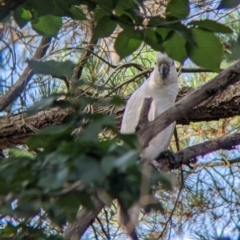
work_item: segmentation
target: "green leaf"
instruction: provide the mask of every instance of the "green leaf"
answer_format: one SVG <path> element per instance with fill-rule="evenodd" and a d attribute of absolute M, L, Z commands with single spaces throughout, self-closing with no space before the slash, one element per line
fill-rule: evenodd
<path fill-rule="evenodd" d="M 142 40 L 140 35 L 139 32 L 134 32 L 124 31 L 123 29 L 123 31 L 119 33 L 115 42 L 114 47 L 116 51 L 119 55 L 121 59 L 131 54 L 140 47 Z"/>
<path fill-rule="evenodd" d="M 140 10 L 139 9 L 138 5 L 140 4 L 136 4 L 134 1 L 124 0 L 118 0 L 118 2 L 115 7 L 115 11 L 116 15 L 120 16 L 121 15 L 125 12 L 126 9 L 136 10 Z"/>
<path fill-rule="evenodd" d="M 13 226 L 9 221 L 7 224 L 8 225 L 4 227 L 4 228 L 0 230 L 0 236 L 7 239 L 12 239 L 17 233 L 17 227 Z"/>
<path fill-rule="evenodd" d="M 171 34 L 172 30 L 173 29 L 168 28 L 164 28 L 160 27 L 162 28 L 156 28 L 156 33 L 160 35 L 161 36 L 163 40 L 167 39 L 170 34 Z"/>
<path fill-rule="evenodd" d="M 189 13 L 190 10 L 189 5 L 189 1 L 187 0 L 171 0 L 168 4 L 166 10 L 166 16 L 169 17 L 174 17 L 178 19 L 183 19 L 187 17 Z"/>
<path fill-rule="evenodd" d="M 198 26 L 200 28 L 206 29 L 213 32 L 226 33 L 231 33 L 233 32 L 231 28 L 222 24 L 212 20 L 206 19 L 207 20 L 193 21 L 189 22 L 188 25 Z"/>
<path fill-rule="evenodd" d="M 89 200 L 89 198 L 87 194 L 83 195 L 82 193 L 78 194 L 74 193 L 70 193 L 70 194 L 63 196 L 57 200 L 56 204 L 60 206 L 60 208 L 64 210 L 64 213 L 67 217 L 69 221 L 73 221 L 75 218 L 76 214 L 78 211 L 80 203 L 80 195 L 81 197 L 81 201 L 83 201 L 83 199 L 87 202 L 85 199 Z M 70 203 L 72 204 L 69 204 Z"/>
<path fill-rule="evenodd" d="M 94 11 L 94 20 L 97 22 L 102 18 L 105 16 L 110 16 L 110 13 L 103 9 L 98 6 L 97 6 Z"/>
<path fill-rule="evenodd" d="M 65 12 L 67 13 L 67 17 L 68 16 L 75 20 L 86 20 L 86 16 L 81 9 L 72 5 L 70 8 L 65 10 Z"/>
<path fill-rule="evenodd" d="M 171 27 L 174 31 L 188 42 L 193 45 L 197 45 L 196 44 L 193 39 L 191 35 L 191 33 L 189 29 L 184 25 L 181 23 L 175 23 L 177 24 L 172 24 Z M 170 33 L 167 37 L 171 37 Z"/>
<path fill-rule="evenodd" d="M 112 20 L 110 16 L 105 16 L 99 20 L 94 30 L 93 37 L 95 39 L 97 39 L 110 36 L 113 32 L 115 29 L 117 25 L 117 22 Z"/>
<path fill-rule="evenodd" d="M 55 98 L 51 97 L 47 97 L 49 98 L 43 98 L 39 101 L 34 104 L 33 106 L 28 109 L 28 114 L 30 115 L 34 114 L 39 111 L 43 109 L 49 108 L 50 107 L 54 104 Z"/>
<path fill-rule="evenodd" d="M 34 73 L 38 74 L 51 75 L 55 77 L 65 78 L 69 79 L 72 77 L 74 68 L 75 66 L 73 62 L 69 61 L 62 62 L 58 62 L 53 60 L 42 62 L 34 60 L 29 60 L 31 61 L 28 61 L 29 66 L 33 71 Z"/>
<path fill-rule="evenodd" d="M 20 157 L 24 157 L 32 159 L 34 159 L 35 156 L 31 153 L 20 149 L 14 148 L 10 148 L 9 151 L 9 156 Z"/>
<path fill-rule="evenodd" d="M 59 170 L 52 172 L 54 171 L 49 171 L 44 174 L 41 175 L 39 180 L 37 184 L 38 186 L 48 190 L 48 189 L 52 189 L 54 190 L 62 187 L 63 185 L 66 181 L 69 173 L 68 174 L 68 169 L 63 167 L 62 169 L 57 169 Z"/>
<path fill-rule="evenodd" d="M 150 46 L 155 50 L 158 51 L 162 51 L 163 49 L 162 45 L 163 41 L 161 36 L 156 32 L 155 31 L 153 28 L 148 28 L 143 30 L 144 39 L 145 43 L 146 43 Z"/>
<path fill-rule="evenodd" d="M 41 35 L 46 36 L 56 36 L 62 25 L 62 18 L 60 17 L 55 16 L 51 15 L 43 15 L 45 16 L 40 16 L 36 22 L 32 20 L 31 22 L 34 30 Z"/>
<path fill-rule="evenodd" d="M 32 19 L 32 15 L 31 15 L 30 11 L 29 11 L 25 9 L 21 6 L 19 7 L 14 11 L 13 15 L 16 22 L 20 28 L 22 28 Z"/>
<path fill-rule="evenodd" d="M 187 51 L 190 58 L 194 63 L 204 68 L 206 68 L 217 72 L 220 71 L 220 65 L 222 58 L 222 46 L 218 38 L 211 32 L 199 29 L 194 28 L 190 28 L 191 31 L 193 39 L 197 45 L 197 46 L 187 43 Z"/>
<path fill-rule="evenodd" d="M 231 61 L 240 59 L 240 36 L 238 36 L 238 38 L 236 42 L 231 48 L 231 53 L 228 57 L 228 61 Z"/>
<path fill-rule="evenodd" d="M 87 142 L 97 142 L 98 140 L 98 135 L 103 127 L 110 126 L 114 126 L 114 118 L 111 116 L 106 116 L 108 115 L 102 116 L 104 115 L 97 116 L 96 114 L 97 119 L 95 119 L 91 122 L 81 131 L 80 135 L 79 135 L 81 140 L 83 140 Z"/>
<path fill-rule="evenodd" d="M 125 1 L 123 0 L 108 0 L 106 3 L 106 0 L 94 0 L 95 3 L 102 8 L 106 9 L 108 12 L 112 12 L 112 11 L 116 6 L 118 3 L 118 1 Z"/>
<path fill-rule="evenodd" d="M 150 17 L 148 22 L 148 26 L 161 26 L 166 20 L 158 16 L 153 16 L 155 17 Z"/>
<path fill-rule="evenodd" d="M 57 0 L 40 0 L 42 1 L 36 0 L 29 0 L 24 2 L 24 7 L 32 12 L 37 12 L 37 13 L 39 16 L 51 14 L 55 15 L 55 1 Z"/>
<path fill-rule="evenodd" d="M 234 8 L 240 4 L 240 0 L 222 0 L 219 5 L 218 8 L 219 9 L 225 9 Z"/>
<path fill-rule="evenodd" d="M 187 57 L 187 53 L 185 45 L 186 45 L 186 41 L 182 37 L 175 33 L 174 33 L 172 37 L 164 42 L 164 48 L 168 55 L 170 57 L 175 60 L 180 61 L 178 62 L 183 62 Z"/>

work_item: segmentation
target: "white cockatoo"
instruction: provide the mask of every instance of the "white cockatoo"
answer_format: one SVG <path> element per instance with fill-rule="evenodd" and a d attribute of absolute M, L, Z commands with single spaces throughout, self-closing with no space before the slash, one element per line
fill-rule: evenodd
<path fill-rule="evenodd" d="M 145 98 L 153 98 L 150 108 L 148 116 L 148 120 L 151 121 L 153 120 L 166 110 L 174 105 L 178 92 L 178 77 L 174 61 L 165 54 L 158 52 L 156 56 L 156 63 L 154 69 L 147 80 L 134 92 L 130 98 L 127 103 L 122 121 L 120 132 L 126 134 L 135 132 L 139 119 L 143 103 Z M 174 131 L 175 125 L 175 121 L 153 138 L 149 143 L 148 147 L 142 150 L 141 155 L 141 159 L 151 160 L 156 159 L 162 151 L 166 150 L 168 147 Z M 135 206 L 131 207 L 128 211 L 129 216 L 133 227 L 137 221 L 139 213 L 140 207 L 137 203 Z M 119 206 L 118 220 L 118 224 L 126 226 L 128 224 L 124 218 L 124 214 Z"/>
<path fill-rule="evenodd" d="M 178 93 L 178 83 L 177 81 L 178 77 L 175 65 L 173 60 L 166 55 L 158 52 L 156 56 L 156 64 L 153 71 L 150 76 L 132 95 L 128 101 L 125 110 L 120 131 L 122 133 L 134 133 L 138 123 L 144 99 L 151 97 L 153 100 L 151 104 L 148 116 L 148 120 L 151 121 L 153 120 L 166 110 L 171 107 L 175 104 L 176 97 Z M 156 159 L 160 153 L 168 148 L 171 139 L 175 128 L 175 123 L 172 123 L 149 142 L 149 146 L 141 152 L 141 158 L 146 159 Z"/>

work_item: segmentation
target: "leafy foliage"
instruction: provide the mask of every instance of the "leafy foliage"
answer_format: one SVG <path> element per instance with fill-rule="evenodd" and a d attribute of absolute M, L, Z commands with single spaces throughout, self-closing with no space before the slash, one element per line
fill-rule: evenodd
<path fill-rule="evenodd" d="M 159 17 L 150 18 L 142 35 L 139 31 L 139 26 L 144 26 L 144 16 L 140 11 L 140 4 L 136 1 L 121 1 L 111 2 L 108 6 L 103 2 L 98 0 L 89 2 L 73 1 L 56 1 L 52 0 L 45 3 L 46 0 L 41 2 L 35 1 L 27 1 L 15 10 L 14 15 L 15 19 L 20 27 L 24 27 L 28 21 L 31 21 L 33 29 L 42 35 L 49 36 L 56 36 L 62 25 L 61 17 L 67 16 L 73 19 L 80 20 L 84 20 L 85 16 L 81 9 L 75 5 L 81 6 L 86 4 L 94 13 L 96 21 L 97 21 L 93 37 L 95 39 L 107 37 L 111 35 L 120 26 L 124 30 L 116 36 L 115 49 L 121 58 L 127 57 L 139 48 L 142 42 L 146 43 L 156 50 L 165 50 L 171 57 L 180 62 L 184 60 L 188 57 L 201 67 L 207 68 L 215 71 L 219 70 L 222 55 L 221 44 L 218 37 L 213 36 L 215 32 L 228 33 L 232 33 L 229 27 L 215 21 L 206 19 L 199 21 L 192 21 L 186 25 L 182 25 L 181 21 L 175 19 L 182 19 L 187 18 L 189 11 L 189 1 L 185 0 L 180 1 L 176 0 L 169 1 L 166 10 L 166 19 Z M 202 48 L 207 49 L 213 52 L 217 51 L 216 57 L 211 59 L 211 61 L 205 61 L 202 52 Z M 237 4 L 233 1 L 227 4 L 223 1 L 219 4 L 219 8 L 232 7 Z M 205 34 L 197 29 L 204 29 L 213 32 L 213 34 Z M 179 49 L 173 50 L 172 45 L 179 41 Z M 161 37 L 168 30 L 174 36 Z M 154 27 L 152 30 L 148 28 L 148 25 Z M 197 51 L 196 44 L 201 45 Z M 201 44 L 203 36 L 205 43 Z M 209 41 L 209 47 L 202 45 L 206 45 Z M 216 43 L 216 48 L 212 47 Z"/>
<path fill-rule="evenodd" d="M 80 206 L 91 210 L 95 207 L 91 196 L 98 196 L 107 207 L 111 206 L 113 200 L 117 199 L 127 209 L 137 202 L 143 191 L 142 186 L 147 185 L 143 192 L 154 200 L 145 206 L 145 213 L 156 212 L 153 234 L 160 231 L 156 228 L 162 225 L 159 212 L 171 215 L 175 194 L 167 192 L 173 188 L 167 176 L 155 172 L 146 177 L 143 173 L 142 165 L 138 163 L 139 150 L 135 135 L 119 135 L 114 117 L 104 113 L 104 107 L 115 109 L 124 103 L 114 95 L 128 95 L 143 79 L 135 79 L 141 69 L 140 76 L 146 76 L 146 68 L 152 67 L 153 60 L 150 55 L 145 55 L 144 51 L 151 49 L 165 52 L 176 61 L 183 63 L 189 59 L 198 66 L 215 72 L 219 71 L 225 49 L 222 43 L 234 32 L 231 27 L 218 20 L 202 18 L 192 18 L 191 14 L 193 1 L 183 0 L 175 0 L 167 1 L 166 7 L 155 15 L 151 13 L 145 5 L 149 1 L 137 0 L 94 0 L 90 1 L 80 0 L 26 0 L 13 11 L 13 17 L 18 26 L 15 37 L 23 37 L 18 42 L 25 43 L 23 53 L 32 46 L 29 56 L 23 55 L 24 61 L 32 56 L 32 51 L 36 46 L 32 43 L 37 34 L 44 36 L 53 36 L 53 42 L 48 56 L 38 60 L 28 60 L 27 63 L 36 75 L 32 82 L 24 86 L 25 92 L 20 97 L 21 104 L 25 107 L 30 105 L 28 97 L 37 95 L 35 89 L 47 85 L 49 90 L 52 77 L 72 83 L 76 92 L 64 95 L 67 99 L 64 103 L 54 96 L 42 99 L 27 110 L 30 115 L 41 110 L 58 107 L 59 113 L 68 109 L 72 111 L 60 124 L 45 127 L 39 124 L 40 130 L 33 136 L 29 137 L 24 146 L 19 148 L 13 147 L 9 150 L 8 158 L 0 161 L 0 214 L 4 220 L 0 233 L 1 239 L 61 239 L 61 232 L 67 222 L 73 221 Z M 213 200 L 217 194 L 221 195 L 221 189 L 214 185 L 227 185 L 219 176 L 217 184 L 214 179 L 204 186 L 206 177 L 198 175 L 200 180 L 196 183 L 187 183 L 185 187 L 191 191 L 182 194 L 176 219 L 180 218 L 182 222 L 188 221 L 199 209 L 199 219 L 204 214 L 208 204 L 217 209 L 211 216 L 217 223 L 219 207 Z M 200 139 L 201 129 L 198 125 L 182 132 L 182 145 L 187 146 Z M 218 6 L 219 10 L 224 11 L 237 5 L 240 1 L 226 1 L 222 0 Z M 230 60 L 239 59 L 239 40 L 236 40 Z M 113 49 L 117 52 L 122 62 L 117 65 L 114 61 L 110 61 Z M 15 58 L 20 55 L 18 49 L 12 58 L 16 68 L 19 63 Z M 60 91 L 65 93 L 69 90 L 59 84 Z M 0 85 L 1 92 L 4 86 L 10 86 L 10 81 Z M 98 112 L 91 111 L 96 105 L 100 106 Z M 190 131 L 193 137 L 189 140 L 185 138 Z M 239 196 L 237 189 L 230 197 Z M 7 49 L 13 51 L 4 45 L 1 55 Z M 109 223 L 113 218 L 106 214 Z M 171 224 L 178 226 L 178 222 L 174 220 Z M 148 231 L 144 225 L 140 230 Z M 139 59 L 139 51 L 143 57 Z M 191 174 L 188 169 L 184 173 Z M 61 48 L 56 47 L 57 41 Z M 133 61 L 126 64 L 125 60 Z M 156 193 L 156 199 L 151 196 Z M 49 118 L 49 122 L 56 122 Z M 196 131 L 196 137 L 192 132 Z M 31 128 L 30 124 L 26 129 Z"/>

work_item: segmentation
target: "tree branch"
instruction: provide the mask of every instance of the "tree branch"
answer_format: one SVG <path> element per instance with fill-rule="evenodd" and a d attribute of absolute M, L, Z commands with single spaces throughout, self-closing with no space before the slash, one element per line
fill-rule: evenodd
<path fill-rule="evenodd" d="M 234 134 L 229 134 L 225 136 L 221 137 L 192 146 L 179 151 L 174 154 L 176 158 L 176 166 L 179 166 L 179 164 L 190 165 L 190 163 L 198 157 L 201 156 L 201 157 L 218 150 L 231 150 L 235 148 L 235 146 L 239 145 L 240 143 L 240 133 L 236 133 Z M 166 170 L 172 170 L 170 166 L 169 167 L 168 158 L 163 157 L 165 158 L 158 159 L 158 161 L 154 160 L 150 163 L 159 171 Z M 230 163 L 233 164 L 239 162 L 239 159 L 235 160 Z"/>
<path fill-rule="evenodd" d="M 0 118 L 0 148 L 7 148 L 9 143 L 16 144 L 23 144 L 25 138 L 31 135 L 35 134 L 35 132 L 46 126 L 60 124 L 64 118 L 72 111 L 70 110 L 62 110 L 59 108 L 53 108 L 40 111 L 36 114 L 28 117 L 26 113 L 10 116 Z M 218 93 L 211 101 L 205 101 L 192 109 L 177 120 L 177 124 L 189 124 L 190 122 L 211 121 L 240 115 L 240 110 L 239 106 L 240 102 L 240 82 L 230 86 L 222 92 Z M 93 111 L 108 114 L 114 114 L 116 119 L 116 123 L 119 128 L 124 111 L 125 106 L 115 107 L 113 112 L 111 106 L 101 106 L 97 104 L 93 104 Z M 195 89 L 186 87 L 179 92 L 177 99 L 178 101 L 189 94 Z"/>
<path fill-rule="evenodd" d="M 8 106 L 20 95 L 25 88 L 28 83 L 31 79 L 34 73 L 33 72 L 30 68 L 31 67 L 27 66 L 17 81 L 10 89 L 5 95 L 0 98 L 0 111 L 4 110 L 4 109 Z M 33 59 L 38 59 L 42 58 L 45 54 L 50 44 L 51 40 L 51 38 L 45 37 L 43 37 L 34 55 Z"/>
<path fill-rule="evenodd" d="M 104 206 L 103 203 L 96 198 L 92 198 L 93 203 L 95 207 L 95 209 L 93 210 L 89 210 L 85 208 L 80 209 L 79 213 L 75 221 L 67 226 L 67 227 L 63 235 L 64 238 L 68 240 L 78 240 L 83 236 L 85 232 L 92 223 L 101 210 Z"/>
<path fill-rule="evenodd" d="M 213 140 L 207 141 L 203 143 L 197 144 L 193 146 L 187 148 L 176 153 L 176 154 L 178 161 L 184 164 L 189 164 L 189 161 L 199 156 L 203 156 L 215 151 L 222 149 L 225 150 L 230 150 L 235 149 L 235 146 L 240 144 L 240 133 L 237 133 L 233 134 L 229 134 L 225 136 L 217 138 Z"/>

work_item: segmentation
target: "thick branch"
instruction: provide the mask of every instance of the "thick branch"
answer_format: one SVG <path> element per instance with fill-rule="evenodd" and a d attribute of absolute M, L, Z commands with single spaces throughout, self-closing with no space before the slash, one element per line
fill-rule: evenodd
<path fill-rule="evenodd" d="M 25 114 L 21 114 L 13 116 L 9 116 L 4 118 L 0 118 L 0 148 L 5 149 L 9 143 L 16 144 L 23 144 L 24 139 L 33 134 L 40 129 L 47 126 L 52 125 L 60 124 L 64 117 L 70 113 L 70 110 L 66 111 L 61 110 L 58 108 L 49 109 L 40 111 L 36 114 L 29 117 Z M 218 120 L 222 118 L 226 118 L 235 116 L 240 115 L 240 110 L 239 106 L 240 102 L 240 83 L 235 83 L 237 84 L 232 85 L 209 101 L 206 101 L 202 103 L 188 112 L 188 114 L 183 115 L 177 121 L 178 124 L 189 124 L 189 122 L 209 121 L 214 120 Z M 117 125 L 120 126 L 121 119 L 124 112 L 124 106 L 120 107 L 116 107 L 113 112 L 111 112 L 112 108 L 109 106 L 102 107 L 98 105 L 93 105 L 94 112 L 99 112 L 107 114 L 114 114 L 116 118 Z M 195 90 L 191 88 L 185 88 L 180 91 L 177 100 L 179 100 Z"/>
<path fill-rule="evenodd" d="M 25 114 L 21 114 L 14 116 L 8 116 L 4 118 L 0 118 L 0 148 L 2 149 L 6 148 L 10 144 L 23 144 L 25 139 L 30 136 L 36 133 L 40 129 L 50 125 L 56 125 L 61 123 L 64 118 L 70 113 L 70 110 L 62 110 L 58 108 L 54 108 L 40 111 L 36 114 L 29 117 Z"/>
<path fill-rule="evenodd" d="M 183 115 L 188 113 L 192 108 L 203 102 L 203 101 L 212 97 L 221 91 L 222 91 L 228 86 L 240 80 L 240 61 L 239 61 L 227 69 L 223 71 L 217 76 L 205 84 L 189 94 L 176 103 L 175 105 L 163 113 L 154 120 L 138 127 L 137 134 L 141 136 L 140 142 L 142 147 L 144 148 L 148 146 L 149 141 L 153 138 L 170 124 L 175 121 L 180 119 Z"/>
<path fill-rule="evenodd" d="M 27 66 L 17 81 L 10 89 L 5 95 L 0 98 L 0 111 L 4 110 L 4 109 L 12 103 L 23 91 L 28 83 L 31 79 L 33 75 L 33 73 L 29 66 Z M 33 59 L 38 59 L 42 58 L 45 54 L 48 48 L 51 41 L 51 38 L 43 37 L 41 40 L 40 44 L 35 53 Z"/>

